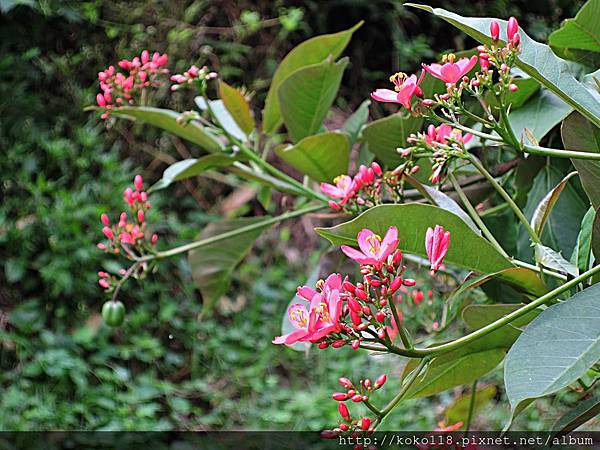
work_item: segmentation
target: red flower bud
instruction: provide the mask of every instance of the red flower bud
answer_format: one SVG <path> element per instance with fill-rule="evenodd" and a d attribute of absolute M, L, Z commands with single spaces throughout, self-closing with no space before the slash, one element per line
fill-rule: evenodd
<path fill-rule="evenodd" d="M 380 328 L 377 333 L 378 337 L 383 340 L 386 336 L 386 332 L 385 328 Z"/>
<path fill-rule="evenodd" d="M 393 293 L 400 288 L 400 287 L 403 283 L 403 281 L 402 277 L 397 277 L 391 282 L 389 290 Z"/>
<path fill-rule="evenodd" d="M 137 216 L 138 220 L 140 223 L 144 222 L 145 218 L 145 215 L 143 210 L 138 210 Z"/>
<path fill-rule="evenodd" d="M 361 395 L 360 394 L 356 394 L 351 398 L 352 402 L 353 402 L 357 403 L 362 401 L 363 399 Z"/>
<path fill-rule="evenodd" d="M 332 200 L 331 199 L 328 203 L 329 207 L 334 210 L 340 210 L 341 208 L 341 206 L 339 204 Z"/>
<path fill-rule="evenodd" d="M 416 280 L 412 279 L 403 279 L 402 285 L 403 284 L 405 286 L 411 287 L 416 285 Z"/>
<path fill-rule="evenodd" d="M 381 323 L 383 323 L 385 319 L 386 315 L 385 314 L 382 310 L 378 310 L 376 314 L 376 320 Z"/>
<path fill-rule="evenodd" d="M 336 340 L 330 345 L 335 348 L 340 348 L 345 345 L 346 342 L 342 340 Z"/>
<path fill-rule="evenodd" d="M 104 225 L 106 226 L 110 226 L 110 222 L 107 214 L 103 213 L 101 216 L 101 220 Z"/>
<path fill-rule="evenodd" d="M 351 345 L 353 350 L 357 350 L 358 349 L 360 345 L 360 341 L 359 340 L 355 340 L 353 341 L 352 341 Z"/>
<path fill-rule="evenodd" d="M 508 21 L 507 28 L 507 36 L 509 41 L 512 41 L 514 36 L 518 31 L 518 23 L 516 18 L 515 17 L 511 17 Z"/>
<path fill-rule="evenodd" d="M 340 377 L 338 380 L 338 381 L 343 387 L 347 388 L 347 389 L 352 387 L 353 386 L 352 381 L 345 377 Z"/>
<path fill-rule="evenodd" d="M 350 309 L 350 310 L 355 312 L 356 313 L 360 313 L 362 310 L 362 308 L 360 304 L 355 298 L 351 297 L 349 297 L 347 303 L 348 301 L 348 306 Z"/>
<path fill-rule="evenodd" d="M 372 383 L 370 379 L 365 379 L 364 384 L 365 388 L 369 390 L 372 386 Z"/>
<path fill-rule="evenodd" d="M 365 305 L 366 306 L 363 306 L 362 310 L 364 315 L 371 315 L 371 311 L 369 307 Z"/>
<path fill-rule="evenodd" d="M 326 349 L 329 345 L 329 343 L 327 342 L 322 342 L 318 344 L 318 348 L 321 349 Z"/>
<path fill-rule="evenodd" d="M 350 420 L 350 417 L 349 412 L 347 406 L 343 403 L 339 402 L 341 403 L 338 403 L 338 410 L 342 418 L 343 418 L 346 420 Z"/>
<path fill-rule="evenodd" d="M 371 167 L 374 172 L 377 176 L 381 176 L 382 174 L 382 170 L 380 166 L 377 162 L 372 162 Z"/>
<path fill-rule="evenodd" d="M 369 429 L 371 421 L 370 420 L 368 417 L 364 417 L 361 422 L 361 428 L 366 431 Z"/>
<path fill-rule="evenodd" d="M 356 292 L 355 291 L 355 286 L 350 282 L 346 280 L 346 281 L 343 282 L 342 287 L 345 291 L 352 293 Z"/>
<path fill-rule="evenodd" d="M 337 392 L 333 394 L 332 395 L 332 399 L 338 401 L 344 401 L 348 399 L 347 393 Z"/>
<path fill-rule="evenodd" d="M 356 312 L 352 310 L 350 312 L 350 316 L 353 324 L 356 328 L 357 327 L 362 324 L 362 320 L 359 314 Z"/>
<path fill-rule="evenodd" d="M 380 387 L 384 385 L 387 380 L 387 378 L 386 374 L 381 374 L 377 379 L 375 383 L 375 389 L 379 389 Z"/>
<path fill-rule="evenodd" d="M 496 41 L 499 39 L 500 29 L 498 22 L 494 20 L 493 19 L 490 25 L 490 31 L 492 39 L 492 40 Z"/>
<path fill-rule="evenodd" d="M 114 236 L 112 230 L 112 229 L 107 226 L 103 227 L 102 231 L 106 237 L 110 240 L 112 240 Z"/>
<path fill-rule="evenodd" d="M 367 294 L 363 289 L 357 288 L 355 290 L 355 295 L 362 300 L 366 300 L 368 298 Z"/>
<path fill-rule="evenodd" d="M 136 175 L 134 179 L 134 185 L 137 191 L 141 191 L 143 184 L 143 180 L 141 175 Z"/>

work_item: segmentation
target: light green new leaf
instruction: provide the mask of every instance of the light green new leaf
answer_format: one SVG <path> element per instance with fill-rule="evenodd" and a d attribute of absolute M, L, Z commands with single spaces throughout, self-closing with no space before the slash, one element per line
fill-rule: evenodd
<path fill-rule="evenodd" d="M 255 121 L 246 98 L 242 94 L 239 90 L 220 80 L 219 85 L 219 95 L 226 109 L 231 115 L 239 127 L 244 133 L 249 134 L 255 129 Z"/>
<path fill-rule="evenodd" d="M 579 11 L 575 18 L 565 20 L 561 28 L 551 33 L 548 39 L 549 45 L 562 56 L 576 60 L 582 60 L 590 62 L 597 62 L 600 51 L 600 27 L 598 19 L 600 16 L 600 1 L 596 0 L 589 0 Z"/>
<path fill-rule="evenodd" d="M 566 62 L 556 56 L 548 46 L 535 41 L 520 29 L 522 51 L 517 59 L 517 66 L 526 73 L 555 94 L 566 103 L 589 119 L 593 123 L 600 127 L 600 103 L 590 96 L 586 89 L 571 73 Z M 500 26 L 502 40 L 506 40 L 505 32 L 507 23 L 505 20 L 486 18 L 464 17 L 440 8 L 433 8 L 426 5 L 406 4 L 429 12 L 439 17 L 458 28 L 480 42 L 490 45 L 492 42 L 490 34 L 490 24 L 492 20 L 497 20 Z"/>
<path fill-rule="evenodd" d="M 493 349 L 465 354 L 456 354 L 452 352 L 434 358 L 418 377 L 406 393 L 404 398 L 414 398 L 430 396 L 460 385 L 468 384 L 485 375 L 497 367 L 505 356 L 505 350 L 499 349 Z"/>
<path fill-rule="evenodd" d="M 235 267 L 243 258 L 263 231 L 273 224 L 268 223 L 261 227 L 250 230 L 234 237 L 198 248 L 189 252 L 188 260 L 192 270 L 192 276 L 197 287 L 201 292 L 203 300 L 203 314 L 209 312 L 229 288 L 231 275 Z M 205 227 L 200 234 L 199 239 L 204 239 L 222 234 L 245 226 L 257 224 L 270 218 L 264 217 L 241 218 L 214 222 Z"/>
<path fill-rule="evenodd" d="M 397 113 L 370 123 L 364 127 L 362 133 L 363 141 L 368 145 L 368 149 L 371 153 L 375 154 L 377 158 L 389 168 L 394 168 L 405 159 L 395 151 L 398 148 L 402 148 L 408 145 L 406 141 L 410 134 L 415 133 L 421 130 L 423 123 L 422 117 L 405 116 L 401 113 Z"/>
<path fill-rule="evenodd" d="M 546 223 L 555 204 L 570 178 L 577 174 L 577 172 L 571 172 L 566 176 L 540 201 L 533 214 L 531 221 L 531 226 L 539 237 L 542 233 Z"/>
<path fill-rule="evenodd" d="M 600 296 L 600 285 L 596 284 L 576 294 L 564 302 L 550 306 L 529 324 L 511 348 L 506 359 L 504 375 L 506 390 L 513 412 L 525 401 L 552 394 L 569 385 L 585 374 L 588 369 L 600 359 L 600 306 L 598 300 Z"/>
<path fill-rule="evenodd" d="M 569 433 L 600 414 L 600 397 L 595 396 L 580 403 L 562 416 L 552 425 L 551 430 L 558 432 L 557 435 L 563 435 Z"/>
<path fill-rule="evenodd" d="M 279 65 L 272 79 L 271 84 L 265 102 L 262 119 L 263 119 L 263 131 L 268 134 L 275 132 L 282 122 L 278 93 L 280 87 L 284 80 L 292 73 L 298 69 L 307 66 L 320 63 L 330 56 L 334 59 L 338 58 L 348 44 L 354 32 L 362 25 L 363 20 L 351 28 L 337 33 L 317 36 L 302 43 L 290 51 Z"/>
<path fill-rule="evenodd" d="M 224 147 L 222 143 L 206 128 L 201 125 L 198 121 L 192 121 L 188 123 L 179 123 L 177 120 L 181 114 L 172 110 L 149 107 L 142 107 L 126 106 L 112 110 L 111 116 L 134 120 L 138 120 L 157 127 L 174 134 L 195 144 L 209 152 L 215 153 L 221 151 Z"/>
<path fill-rule="evenodd" d="M 364 228 L 370 229 L 377 234 L 383 236 L 391 225 L 398 228 L 400 242 L 399 247 L 404 252 L 426 257 L 425 244 L 425 236 L 427 228 L 441 225 L 451 233 L 449 249 L 444 262 L 481 273 L 494 273 L 509 268 L 514 267 L 510 261 L 504 257 L 486 240 L 474 232 L 460 217 L 439 207 L 423 204 L 412 203 L 397 205 L 382 205 L 371 208 L 351 221 L 329 228 L 316 228 L 317 233 L 328 240 L 334 245 L 357 245 L 356 235 Z"/>
<path fill-rule="evenodd" d="M 179 161 L 171 165 L 164 171 L 161 179 L 150 188 L 148 192 L 156 191 L 167 187 L 174 182 L 196 176 L 207 170 L 215 168 L 224 167 L 231 165 L 242 158 L 230 156 L 225 154 L 212 154 L 197 159 L 193 158 Z"/>
<path fill-rule="evenodd" d="M 364 125 L 368 119 L 369 115 L 369 106 L 371 105 L 371 101 L 367 99 L 363 101 L 360 105 L 348 119 L 344 123 L 342 130 L 344 132 L 349 136 L 350 140 L 350 145 L 352 145 L 359 139 L 361 130 Z"/>
<path fill-rule="evenodd" d="M 527 134 L 524 134 L 526 129 L 530 131 L 538 142 L 572 112 L 572 108 L 555 95 L 546 89 L 542 89 L 525 103 L 522 107 L 512 111 L 509 115 L 509 122 L 516 136 L 526 142 L 530 141 Z"/>
<path fill-rule="evenodd" d="M 579 269 L 574 265 L 563 257 L 562 255 L 551 248 L 540 244 L 535 244 L 534 248 L 535 250 L 535 260 L 543 266 L 575 277 L 579 275 Z"/>
<path fill-rule="evenodd" d="M 472 393 L 470 391 L 469 393 L 460 397 L 447 407 L 444 413 L 446 419 L 446 423 L 453 424 L 461 421 L 466 423 L 468 416 Z M 486 405 L 495 397 L 497 390 L 496 386 L 492 385 L 488 385 L 476 391 L 473 412 L 474 416 L 481 412 Z"/>
<path fill-rule="evenodd" d="M 278 156 L 289 164 L 316 181 L 323 182 L 331 182 L 336 177 L 341 174 L 347 173 L 348 169 L 350 149 L 347 135 L 336 132 L 328 132 L 306 137 L 293 146 L 283 147 L 276 148 L 275 152 Z"/>
<path fill-rule="evenodd" d="M 595 126 L 578 113 L 574 112 L 567 117 L 563 122 L 561 128 L 562 139 L 565 149 L 573 151 L 600 153 L 600 128 Z M 584 189 L 595 209 L 600 208 L 600 161 L 575 159 L 571 159 L 572 162 L 579 174 Z"/>
<path fill-rule="evenodd" d="M 335 63 L 331 57 L 324 62 L 299 69 L 288 76 L 280 86 L 278 93 L 281 115 L 291 137 L 292 141 L 296 142 L 319 131 L 326 116 L 335 99 L 345 69 L 349 61 L 346 57 Z"/>
<path fill-rule="evenodd" d="M 596 261 L 600 261 L 600 208 L 596 212 L 592 228 L 592 251 Z"/>

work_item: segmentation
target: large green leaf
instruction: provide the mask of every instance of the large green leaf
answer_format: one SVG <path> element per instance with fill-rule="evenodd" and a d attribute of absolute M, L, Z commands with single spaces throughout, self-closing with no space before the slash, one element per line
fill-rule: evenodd
<path fill-rule="evenodd" d="M 600 208 L 596 212 L 592 228 L 592 241 L 591 245 L 592 247 L 592 252 L 594 256 L 596 261 L 600 261 Z"/>
<path fill-rule="evenodd" d="M 293 72 L 303 67 L 323 62 L 327 58 L 330 56 L 335 59 L 341 54 L 348 44 L 354 32 L 364 23 L 361 21 L 352 28 L 337 33 L 318 36 L 310 39 L 300 44 L 291 51 L 286 56 L 279 65 L 272 79 L 271 84 L 265 102 L 265 107 L 263 111 L 263 131 L 269 134 L 275 132 L 282 122 L 278 94 L 279 88 L 285 79 Z"/>
<path fill-rule="evenodd" d="M 176 162 L 167 168 L 163 173 L 162 178 L 149 189 L 149 192 L 156 191 L 167 187 L 174 182 L 196 176 L 207 170 L 231 165 L 235 162 L 240 160 L 240 158 L 231 156 L 224 154 L 212 154 L 197 159 L 193 158 Z"/>
<path fill-rule="evenodd" d="M 234 237 L 201 247 L 195 250 L 190 251 L 188 259 L 192 270 L 192 275 L 195 283 L 202 294 L 203 300 L 204 313 L 210 311 L 218 301 L 227 291 L 230 284 L 231 275 L 235 267 L 243 258 L 263 231 L 271 226 L 271 222 L 259 227 L 240 234 Z M 240 228 L 260 223 L 269 217 L 252 217 L 250 218 L 241 218 L 214 222 L 205 227 L 200 234 L 199 239 L 204 239 L 222 234 Z"/>
<path fill-rule="evenodd" d="M 600 27 L 598 19 L 600 16 L 600 1 L 596 0 L 589 0 L 579 11 L 574 19 L 569 19 L 565 20 L 561 28 L 553 32 L 548 38 L 549 45 L 562 56 L 571 59 L 593 63 L 598 61 L 600 50 Z"/>
<path fill-rule="evenodd" d="M 188 123 L 179 123 L 177 119 L 182 115 L 172 110 L 149 107 L 141 107 L 127 106 L 114 109 L 111 113 L 111 116 L 141 121 L 157 127 L 174 134 L 195 144 L 207 151 L 213 153 L 221 151 L 224 146 L 215 136 L 198 122 L 194 120 Z"/>
<path fill-rule="evenodd" d="M 600 153 L 600 128 L 595 126 L 578 113 L 574 112 L 567 117 L 563 122 L 561 128 L 562 139 L 565 149 L 573 151 Z M 572 162 L 579 174 L 583 187 L 595 209 L 600 208 L 600 161 L 572 159 Z"/>
<path fill-rule="evenodd" d="M 399 248 L 405 252 L 426 257 L 425 244 L 425 236 L 427 228 L 442 225 L 451 235 L 449 250 L 444 260 L 447 264 L 451 264 L 481 273 L 494 273 L 514 266 L 504 257 L 486 240 L 474 232 L 460 217 L 439 207 L 422 204 L 413 203 L 398 205 L 382 205 L 371 208 L 351 221 L 329 228 L 316 228 L 317 233 L 329 240 L 334 245 L 348 244 L 355 245 L 358 232 L 364 228 L 368 228 L 383 236 L 391 225 L 398 228 L 400 241 Z"/>
<path fill-rule="evenodd" d="M 433 359 L 423 372 L 419 375 L 411 387 L 405 394 L 405 398 L 414 398 L 430 396 L 444 391 L 456 386 L 468 384 L 475 380 L 480 378 L 488 373 L 498 366 L 505 356 L 505 350 L 499 349 L 493 349 L 465 354 L 455 354 L 455 352 L 450 352 Z"/>
<path fill-rule="evenodd" d="M 585 116 L 596 125 L 600 127 L 600 103 L 590 96 L 585 87 L 572 75 L 566 62 L 556 56 L 548 46 L 535 41 L 521 29 L 520 31 L 522 51 L 517 60 L 517 66 L 526 73 L 555 94 L 573 108 Z M 502 39 L 506 38 L 505 30 L 508 23 L 504 20 L 487 18 L 463 17 L 440 8 L 433 8 L 427 5 L 405 4 L 430 12 L 455 26 L 480 42 L 490 45 L 492 42 L 490 34 L 490 22 L 495 19 L 500 25 Z"/>
<path fill-rule="evenodd" d="M 575 246 L 579 230 L 573 223 L 579 224 L 589 207 L 587 199 L 576 189 L 575 182 L 573 181 L 567 184 L 547 220 L 542 237 L 542 242 L 547 246 L 570 257 Z M 535 178 L 523 212 L 530 222 L 537 207 L 545 196 L 565 177 L 562 172 L 553 166 L 545 165 L 540 171 Z M 521 226 L 517 244 L 519 259 L 524 260 L 533 258 L 533 252 L 527 232 Z"/>
<path fill-rule="evenodd" d="M 255 122 L 248 103 L 245 98 L 239 90 L 220 80 L 219 85 L 219 95 L 227 110 L 244 133 L 249 134 L 255 129 Z"/>
<path fill-rule="evenodd" d="M 570 262 L 576 265 L 579 268 L 580 274 L 586 271 L 590 268 L 593 224 L 596 214 L 596 212 L 592 206 L 590 208 L 582 220 L 580 229 L 577 240 L 576 246 L 571 257 Z"/>
<path fill-rule="evenodd" d="M 566 117 L 572 112 L 572 108 L 551 92 L 545 89 L 542 89 L 525 103 L 523 106 L 515 110 L 511 110 L 509 117 L 510 124 L 516 136 L 526 142 L 528 141 L 528 136 L 524 133 L 526 129 L 530 131 L 538 142 Z"/>
<path fill-rule="evenodd" d="M 345 69 L 348 63 L 348 58 L 344 58 L 335 63 L 331 57 L 321 63 L 308 66 L 299 69 L 288 76 L 281 85 L 278 92 L 279 102 L 282 118 L 294 143 L 317 132 L 320 128 L 336 96 Z"/>
<path fill-rule="evenodd" d="M 569 385 L 585 374 L 588 369 L 600 359 L 600 309 L 598 302 L 600 295 L 600 285 L 596 284 L 584 290 L 564 302 L 550 306 L 528 325 L 509 351 L 505 364 L 505 372 L 504 376 L 507 394 L 513 411 L 524 401 L 552 394 Z"/>
<path fill-rule="evenodd" d="M 534 249 L 536 262 L 547 268 L 566 274 L 571 275 L 575 277 L 579 275 L 578 267 L 573 264 L 569 261 L 560 253 L 548 247 L 541 244 L 535 244 Z"/>
<path fill-rule="evenodd" d="M 368 145 L 368 150 L 387 166 L 393 168 L 404 160 L 396 151 L 397 148 L 401 148 L 407 145 L 406 139 L 411 134 L 421 130 L 424 120 L 420 117 L 406 116 L 400 113 L 398 113 L 372 122 L 365 126 L 362 132 L 363 141 Z"/>
<path fill-rule="evenodd" d="M 330 182 L 336 177 L 341 174 L 347 173 L 348 169 L 350 148 L 348 138 L 346 134 L 335 132 L 328 132 L 315 135 L 309 136 L 301 140 L 295 145 L 276 149 L 277 155 L 289 164 L 318 182 Z"/>

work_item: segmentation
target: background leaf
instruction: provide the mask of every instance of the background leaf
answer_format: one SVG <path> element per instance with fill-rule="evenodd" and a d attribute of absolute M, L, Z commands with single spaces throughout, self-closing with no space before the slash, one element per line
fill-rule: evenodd
<path fill-rule="evenodd" d="M 575 151 L 582 151 L 594 153 L 600 153 L 600 128 L 596 127 L 577 112 L 572 112 L 563 122 L 561 128 L 561 133 L 563 142 L 565 149 Z M 600 172 L 600 161 L 575 159 L 571 159 L 572 162 L 579 174 L 584 189 L 595 209 L 600 207 Z"/>
<path fill-rule="evenodd" d="M 209 100 L 212 112 L 216 117 L 225 131 L 237 139 L 243 142 L 247 142 L 248 138 L 245 132 L 241 129 L 225 106 L 223 100 Z M 203 111 L 207 110 L 206 100 L 203 97 L 197 96 L 195 102 L 199 109 Z"/>
<path fill-rule="evenodd" d="M 560 181 L 540 202 L 534 211 L 531 221 L 531 225 L 537 235 L 541 235 L 552 210 L 570 178 L 578 173 L 576 172 L 571 172 Z"/>
<path fill-rule="evenodd" d="M 468 227 L 462 219 L 450 212 L 438 207 L 422 204 L 413 203 L 398 205 L 382 205 L 371 208 L 351 221 L 329 228 L 316 228 L 317 233 L 329 240 L 334 246 L 343 244 L 356 245 L 356 237 L 359 231 L 365 227 L 383 236 L 390 226 L 398 227 L 400 243 L 399 247 L 402 251 L 425 257 L 425 234 L 428 227 L 433 227 L 438 224 L 444 226 L 445 230 L 451 232 L 451 240 L 448 252 L 445 258 L 445 263 L 483 273 L 494 273 L 513 266 L 510 261 L 503 257 L 491 244 Z"/>
<path fill-rule="evenodd" d="M 255 129 L 255 121 L 246 98 L 242 94 L 239 90 L 222 81 L 219 81 L 219 95 L 224 104 L 225 107 L 240 128 L 244 133 L 249 134 Z"/>
<path fill-rule="evenodd" d="M 203 302 L 203 314 L 209 312 L 223 295 L 228 291 L 231 275 L 235 267 L 243 258 L 263 231 L 272 225 L 268 224 L 238 235 L 232 238 L 204 246 L 189 252 L 188 260 L 192 270 L 192 275 L 195 283 L 202 294 Z M 199 235 L 199 239 L 204 239 L 263 221 L 270 217 L 259 217 L 239 218 L 214 222 L 205 227 Z"/>
<path fill-rule="evenodd" d="M 357 141 L 360 135 L 362 128 L 367 121 L 369 116 L 369 108 L 372 102 L 368 99 L 363 101 L 350 117 L 345 121 L 341 131 L 345 132 L 349 137 L 351 146 Z"/>
<path fill-rule="evenodd" d="M 278 91 L 281 84 L 291 73 L 300 68 L 310 65 L 320 63 L 330 56 L 335 59 L 341 54 L 348 44 L 354 32 L 364 23 L 361 21 L 351 28 L 337 33 L 318 36 L 310 39 L 300 44 L 289 52 L 279 65 L 272 79 L 271 84 L 265 102 L 265 106 L 263 112 L 263 131 L 268 134 L 272 134 L 281 125 L 282 121 L 279 103 Z"/>
<path fill-rule="evenodd" d="M 384 164 L 389 168 L 393 168 L 404 160 L 396 151 L 397 148 L 407 146 L 406 140 L 410 134 L 415 133 L 420 130 L 423 124 L 423 119 L 419 117 L 405 116 L 401 113 L 397 113 L 372 122 L 365 126 L 362 132 L 363 142 L 368 145 L 368 150 L 372 153 Z"/>
<path fill-rule="evenodd" d="M 331 57 L 324 62 L 299 69 L 288 76 L 281 85 L 278 91 L 278 95 L 281 114 L 292 140 L 296 142 L 305 137 L 316 133 L 320 128 L 337 94 L 344 70 L 349 62 L 348 58 L 344 58 L 335 63 Z"/>
<path fill-rule="evenodd" d="M 543 266 L 575 277 L 579 275 L 579 271 L 577 267 L 567 260 L 559 253 L 548 247 L 540 244 L 535 244 L 535 257 L 536 261 Z"/>
<path fill-rule="evenodd" d="M 582 220 L 579 234 L 577 240 L 576 246 L 573 252 L 570 262 L 576 265 L 582 273 L 588 270 L 590 266 L 590 262 L 592 239 L 592 234 L 593 224 L 596 213 L 592 206 L 590 208 Z"/>
<path fill-rule="evenodd" d="M 600 397 L 595 396 L 580 403 L 561 417 L 552 425 L 551 429 L 554 431 L 558 431 L 560 435 L 566 434 L 576 429 L 588 421 L 600 414 Z"/>
<path fill-rule="evenodd" d="M 275 150 L 278 156 L 289 164 L 310 177 L 315 181 L 331 183 L 334 178 L 341 174 L 347 173 L 348 169 L 350 148 L 347 135 L 339 132 L 329 132 L 306 137 L 293 146 L 278 148 Z"/>
<path fill-rule="evenodd" d="M 600 285 L 594 285 L 576 294 L 566 301 L 549 307 L 530 323 L 509 351 L 505 364 L 505 384 L 508 397 L 513 411 L 524 401 L 552 394 L 574 382 L 586 372 L 600 357 L 600 308 L 598 304 Z"/>
<path fill-rule="evenodd" d="M 448 424 L 453 424 L 461 421 L 466 423 L 472 394 L 470 391 L 469 393 L 461 396 L 446 408 L 444 415 Z M 474 416 L 481 412 L 484 407 L 493 399 L 498 389 L 493 385 L 489 385 L 476 390 L 476 392 L 473 415 Z"/>
<path fill-rule="evenodd" d="M 170 110 L 151 107 L 128 107 L 115 108 L 111 113 L 112 116 L 128 119 L 135 119 L 157 127 L 174 134 L 195 144 L 206 151 L 214 153 L 222 150 L 224 146 L 215 136 L 197 121 L 192 121 L 186 124 L 181 124 L 177 122 L 180 113 Z"/>

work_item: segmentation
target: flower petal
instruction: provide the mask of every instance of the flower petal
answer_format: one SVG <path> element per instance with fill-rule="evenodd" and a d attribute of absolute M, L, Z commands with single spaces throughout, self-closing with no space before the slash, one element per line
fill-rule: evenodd
<path fill-rule="evenodd" d="M 387 89 L 378 89 L 371 93 L 371 96 L 374 100 L 382 102 L 387 102 L 398 103 L 398 95 L 395 91 Z"/>

